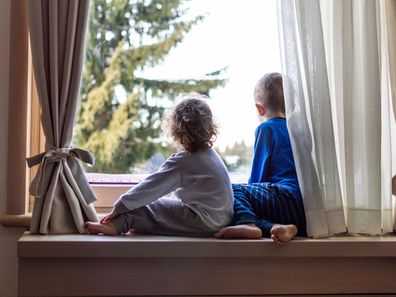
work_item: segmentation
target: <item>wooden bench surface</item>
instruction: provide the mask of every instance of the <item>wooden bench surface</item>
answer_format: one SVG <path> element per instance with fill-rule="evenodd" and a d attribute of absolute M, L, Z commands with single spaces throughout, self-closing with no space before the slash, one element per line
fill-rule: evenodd
<path fill-rule="evenodd" d="M 25 233 L 18 242 L 19 272 L 19 296 L 197 296 L 254 296 L 328 294 L 385 294 L 396 297 L 396 237 L 338 237 L 323 239 L 297 239 L 284 246 L 277 246 L 270 239 L 254 240 L 219 240 L 212 238 L 197 238 L 154 236 L 119 236 L 115 237 L 84 235 L 32 235 Z"/>

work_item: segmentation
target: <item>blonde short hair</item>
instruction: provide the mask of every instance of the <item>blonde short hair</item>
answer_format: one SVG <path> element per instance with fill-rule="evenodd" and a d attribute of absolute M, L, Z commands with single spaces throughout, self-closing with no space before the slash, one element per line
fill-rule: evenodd
<path fill-rule="evenodd" d="M 254 95 L 256 102 L 263 104 L 265 108 L 275 112 L 285 112 L 285 104 L 284 99 L 283 88 L 282 75 L 279 73 L 267 73 L 258 81 L 255 87 Z"/>

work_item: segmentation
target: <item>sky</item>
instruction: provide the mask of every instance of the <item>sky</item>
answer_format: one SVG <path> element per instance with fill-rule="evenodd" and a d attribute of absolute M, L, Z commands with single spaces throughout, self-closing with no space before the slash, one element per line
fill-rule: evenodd
<path fill-rule="evenodd" d="M 183 79 L 188 78 L 201 78 L 206 74 L 223 68 L 228 67 L 225 77 L 229 80 L 225 87 L 216 89 L 210 93 L 210 104 L 215 117 L 220 126 L 220 131 L 215 145 L 223 149 L 228 145 L 244 140 L 246 144 L 251 145 L 254 141 L 254 131 L 259 123 L 254 106 L 253 91 L 257 80 L 267 72 L 281 72 L 281 67 L 277 26 L 276 0 L 190 0 L 190 14 L 206 14 L 205 20 L 192 29 L 177 48 L 173 49 L 162 63 L 151 69 L 145 70 L 145 76 L 149 78 Z"/>

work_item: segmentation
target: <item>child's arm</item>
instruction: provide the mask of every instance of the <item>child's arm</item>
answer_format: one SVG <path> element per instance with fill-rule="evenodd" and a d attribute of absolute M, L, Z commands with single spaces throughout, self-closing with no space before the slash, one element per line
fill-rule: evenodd
<path fill-rule="evenodd" d="M 127 212 L 148 204 L 169 193 L 181 186 L 181 173 L 179 164 L 181 160 L 177 154 L 170 157 L 160 168 L 157 172 L 153 174 L 124 194 L 115 202 L 115 211 L 119 214 Z"/>

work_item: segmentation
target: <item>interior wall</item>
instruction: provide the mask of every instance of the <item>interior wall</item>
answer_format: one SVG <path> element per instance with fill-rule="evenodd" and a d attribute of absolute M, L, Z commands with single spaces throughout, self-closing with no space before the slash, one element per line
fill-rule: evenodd
<path fill-rule="evenodd" d="M 9 73 L 9 43 L 10 21 L 10 0 L 1 0 L 0 3 L 0 214 L 5 213 L 6 209 L 7 178 L 6 174 L 7 170 L 7 157 L 8 145 L 7 141 L 8 133 L 8 95 Z M 17 264 L 16 243 L 23 231 L 22 229 L 5 228 L 0 225 L 0 297 L 17 297 Z"/>

